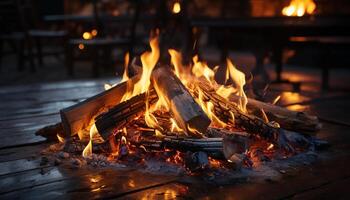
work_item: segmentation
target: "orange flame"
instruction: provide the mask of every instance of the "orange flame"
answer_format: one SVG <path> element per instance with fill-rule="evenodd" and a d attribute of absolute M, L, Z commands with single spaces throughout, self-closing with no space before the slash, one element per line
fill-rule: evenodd
<path fill-rule="evenodd" d="M 246 82 L 245 79 L 245 74 L 237 69 L 232 63 L 233 62 L 229 59 L 227 59 L 227 72 L 230 76 L 232 80 L 235 84 L 238 90 L 237 92 L 239 97 L 241 97 L 239 100 L 239 105 L 238 105 L 241 110 L 246 113 L 247 111 L 246 106 L 248 102 L 248 100 L 243 88 Z"/>
<path fill-rule="evenodd" d="M 93 124 L 90 129 L 89 135 L 90 133 L 90 139 L 88 144 L 85 148 L 82 153 L 82 156 L 85 158 L 92 156 L 92 150 L 93 152 L 92 145 L 92 140 L 95 134 L 99 133 L 98 132 L 96 127 L 95 124 Z"/>
<path fill-rule="evenodd" d="M 134 96 L 138 95 L 147 91 L 150 85 L 150 80 L 151 74 L 158 61 L 160 54 L 159 48 L 158 45 L 158 39 L 159 38 L 155 37 L 150 40 L 150 42 L 151 52 L 146 52 L 141 55 L 142 69 L 142 74 L 140 80 L 131 88 L 125 93 L 121 101 L 125 101 L 129 99 Z"/>
<path fill-rule="evenodd" d="M 310 15 L 315 11 L 316 7 L 316 5 L 314 1 L 312 0 L 292 0 L 289 5 L 283 8 L 282 13 L 283 15 L 288 16 L 296 16 L 300 17 L 305 15 L 305 13 L 310 14 Z"/>

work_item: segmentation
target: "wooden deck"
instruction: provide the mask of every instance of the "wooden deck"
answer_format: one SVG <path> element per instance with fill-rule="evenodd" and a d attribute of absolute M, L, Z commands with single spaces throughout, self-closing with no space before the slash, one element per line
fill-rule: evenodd
<path fill-rule="evenodd" d="M 350 195 L 346 191 L 350 183 L 349 159 L 350 139 L 350 94 L 342 93 L 322 95 L 314 92 L 308 92 L 300 94 L 294 94 L 289 98 L 285 98 L 282 104 L 309 110 L 324 120 L 324 127 L 318 136 L 329 141 L 333 145 L 327 153 L 331 155 L 330 159 L 317 161 L 314 165 L 299 167 L 285 173 L 283 179 L 279 181 L 267 180 L 261 183 L 234 183 L 222 186 L 216 185 L 209 185 L 194 180 L 189 182 L 177 177 L 142 173 L 135 170 L 89 169 L 72 169 L 61 166 L 48 165 L 40 165 L 41 158 L 40 151 L 48 146 L 45 139 L 34 134 L 37 129 L 60 120 L 58 111 L 62 108 L 72 105 L 103 90 L 103 81 L 80 81 L 78 82 L 65 82 L 40 85 L 29 85 L 5 87 L 0 88 L 0 199 L 59 199 L 72 198 L 97 199 L 101 198 L 106 199 L 120 198 L 131 199 L 185 199 L 189 198 L 238 199 L 281 199 L 285 198 L 308 199 L 348 199 Z M 91 182 L 92 178 L 98 179 L 98 182 Z"/>

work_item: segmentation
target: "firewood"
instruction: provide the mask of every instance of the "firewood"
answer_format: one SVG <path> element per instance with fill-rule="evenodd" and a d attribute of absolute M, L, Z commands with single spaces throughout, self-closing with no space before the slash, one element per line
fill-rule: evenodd
<path fill-rule="evenodd" d="M 57 123 L 55 124 L 46 126 L 36 131 L 35 135 L 38 135 L 46 138 L 48 142 L 49 141 L 57 141 L 57 135 L 61 137 L 63 137 L 63 130 L 62 123 Z"/>
<path fill-rule="evenodd" d="M 188 129 L 194 129 L 202 133 L 204 133 L 208 127 L 211 122 L 202 109 L 197 103 L 191 95 L 186 88 L 181 82 L 175 75 L 175 74 L 168 69 L 164 66 L 158 68 L 154 70 L 151 77 L 153 85 L 158 95 L 158 96 L 162 95 L 166 102 L 172 115 L 180 128 L 184 130 L 188 133 L 195 137 L 202 137 L 202 135 Z"/>
<path fill-rule="evenodd" d="M 151 89 L 148 96 L 146 93 L 135 96 L 128 100 L 118 104 L 106 112 L 101 114 L 95 118 L 95 124 L 98 131 L 101 136 L 106 140 L 108 140 L 109 136 L 112 134 L 113 130 L 117 130 L 121 128 L 125 127 L 132 122 L 135 118 L 140 117 L 144 112 L 146 107 L 146 103 L 147 97 L 150 104 L 155 103 L 158 98 L 154 90 Z"/>
<path fill-rule="evenodd" d="M 192 138 L 173 136 L 165 136 L 163 137 L 142 137 L 139 141 L 135 141 L 129 140 L 133 144 L 138 146 L 142 146 L 150 151 L 154 150 L 158 150 L 171 149 L 180 151 L 185 152 L 189 151 L 193 152 L 202 151 L 208 153 L 208 155 L 218 158 L 224 158 L 222 151 L 223 148 L 222 145 L 223 138 Z M 170 134 L 172 133 L 167 133 Z"/>
<path fill-rule="evenodd" d="M 310 115 L 304 112 L 294 111 L 278 106 L 253 99 L 249 98 L 247 106 L 248 110 L 255 113 L 259 113 L 262 108 L 267 115 L 269 119 L 277 122 L 284 128 L 290 130 L 300 131 L 307 132 L 313 132 L 317 131 L 321 129 L 322 125 L 316 116 Z M 230 95 L 229 100 L 237 102 L 240 97 L 235 95 Z"/>
<path fill-rule="evenodd" d="M 79 131 L 85 129 L 90 126 L 91 121 L 98 115 L 104 111 L 103 108 L 109 108 L 119 103 L 124 95 L 128 88 L 132 86 L 139 80 L 140 76 L 137 75 L 125 82 L 121 83 L 110 89 L 89 98 L 79 103 L 69 107 L 60 110 L 61 119 L 65 137 L 68 137 L 75 134 Z"/>
<path fill-rule="evenodd" d="M 250 133 L 262 138 L 283 148 L 289 151 L 293 151 L 293 148 L 289 144 L 287 139 L 282 131 L 278 128 L 266 123 L 261 119 L 255 116 L 250 115 L 242 112 L 235 103 L 229 101 L 217 94 L 207 81 L 195 81 L 190 83 L 190 91 L 195 97 L 199 97 L 199 89 L 203 94 L 203 100 L 212 102 L 214 106 L 213 111 L 218 118 L 222 121 L 229 124 L 233 124 L 235 127 L 240 128 Z M 232 116 L 233 113 L 234 119 Z"/>

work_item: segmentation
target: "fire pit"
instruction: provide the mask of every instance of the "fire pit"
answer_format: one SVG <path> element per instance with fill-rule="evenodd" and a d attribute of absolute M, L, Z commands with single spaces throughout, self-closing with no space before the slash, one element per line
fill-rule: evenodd
<path fill-rule="evenodd" d="M 217 68 L 211 69 L 205 62 L 201 61 L 195 56 L 191 65 L 187 66 L 182 64 L 181 55 L 177 50 L 169 49 L 172 62 L 165 66 L 158 63 L 159 56 L 158 37 L 153 37 L 150 41 L 151 51 L 143 53 L 139 59 L 135 58 L 130 64 L 126 61 L 123 81 L 114 85 L 105 85 L 105 91 L 75 105 L 61 110 L 61 122 L 39 130 L 36 134 L 52 139 L 58 139 L 58 143 L 52 145 L 43 152 L 57 164 L 69 163 L 75 168 L 88 167 L 124 169 L 135 168 L 139 170 L 154 173 L 192 176 L 199 175 L 207 180 L 218 182 L 226 182 L 238 178 L 259 177 L 278 178 L 287 166 L 311 163 L 317 158 L 316 150 L 327 147 L 328 143 L 311 135 L 322 127 L 317 117 L 303 112 L 292 111 L 275 105 L 279 97 L 270 103 L 260 101 L 247 97 L 243 88 L 246 83 L 245 75 L 234 66 L 231 60 L 227 58 L 225 80 L 223 85 L 216 82 L 214 76 Z M 132 72 L 135 76 L 129 77 L 127 72 Z"/>

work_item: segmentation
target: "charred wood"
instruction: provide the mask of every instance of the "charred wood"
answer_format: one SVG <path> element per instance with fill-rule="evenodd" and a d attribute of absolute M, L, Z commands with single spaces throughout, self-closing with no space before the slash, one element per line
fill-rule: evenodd
<path fill-rule="evenodd" d="M 236 127 L 262 138 L 283 148 L 289 151 L 293 151 L 292 147 L 289 144 L 287 139 L 282 131 L 280 131 L 279 127 L 276 127 L 264 122 L 263 120 L 255 116 L 247 114 L 241 111 L 235 103 L 229 101 L 217 94 L 215 90 L 207 81 L 203 79 L 199 79 L 196 83 L 191 83 L 191 92 L 195 97 L 199 97 L 199 89 L 203 94 L 203 100 L 212 102 L 214 106 L 214 112 L 217 117 L 222 121 L 226 123 L 232 124 Z"/>
<path fill-rule="evenodd" d="M 195 137 L 201 137 L 203 136 L 195 131 L 190 131 L 194 129 L 201 133 L 205 132 L 211 122 L 202 109 L 197 103 L 188 91 L 187 89 L 175 75 L 175 74 L 168 69 L 164 67 L 160 67 L 154 70 L 151 77 L 153 85 L 159 97 L 161 95 L 163 96 L 172 115 L 180 128 Z"/>
<path fill-rule="evenodd" d="M 140 76 L 137 75 L 125 82 L 121 83 L 110 89 L 89 98 L 79 103 L 61 110 L 60 111 L 61 119 L 65 137 L 68 137 L 75 134 L 79 131 L 87 128 L 91 125 L 91 121 L 93 120 L 95 116 L 99 115 L 107 109 L 118 104 L 121 100 L 124 94 L 125 94 L 129 87 L 131 87 L 139 80 Z"/>
<path fill-rule="evenodd" d="M 154 90 L 152 88 L 148 94 L 145 93 L 135 96 L 128 100 L 118 104 L 106 112 L 101 114 L 95 118 L 95 124 L 98 131 L 101 136 L 107 141 L 109 137 L 114 131 L 124 127 L 131 123 L 134 119 L 140 117 L 144 112 L 146 108 L 146 101 L 149 101 L 149 105 L 155 103 L 158 98 Z"/>
<path fill-rule="evenodd" d="M 304 112 L 294 111 L 278 106 L 268 103 L 249 98 L 247 106 L 248 110 L 254 113 L 259 113 L 262 108 L 267 115 L 269 119 L 278 122 L 283 128 L 291 130 L 313 132 L 317 131 L 321 129 L 322 125 L 316 116 L 310 115 Z M 241 98 L 238 96 L 232 95 L 229 97 L 231 101 L 237 102 Z"/>

